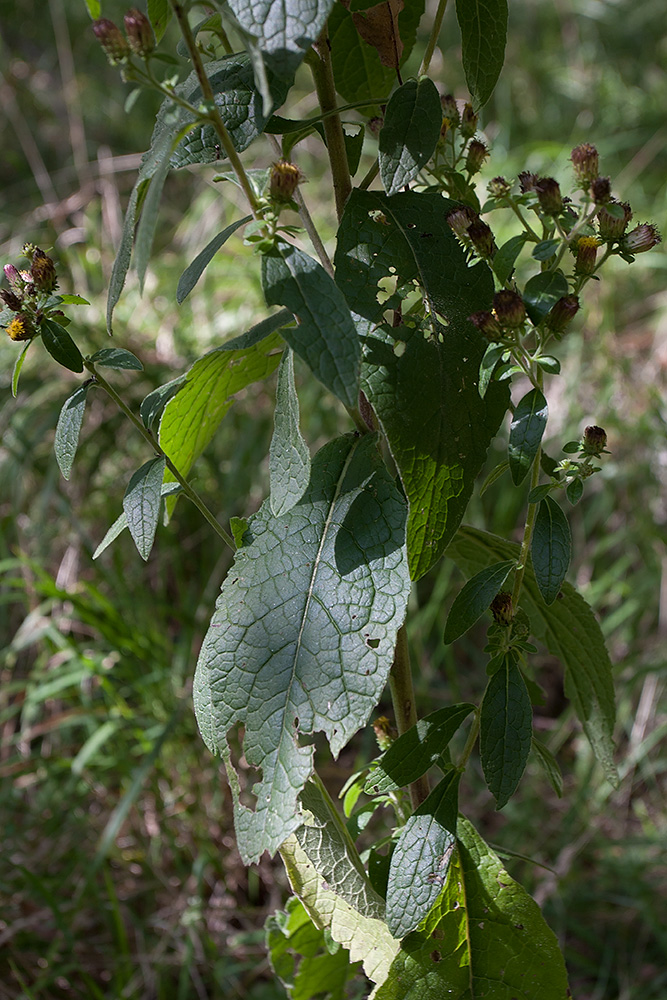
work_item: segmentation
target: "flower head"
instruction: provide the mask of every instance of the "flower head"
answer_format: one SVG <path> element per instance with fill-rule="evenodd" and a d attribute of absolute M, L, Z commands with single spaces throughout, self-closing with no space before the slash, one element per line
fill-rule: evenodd
<path fill-rule="evenodd" d="M 292 200 L 298 185 L 304 180 L 304 176 L 298 167 L 294 164 L 285 160 L 281 160 L 271 165 L 269 188 L 269 195 L 272 200 L 280 204 L 289 204 Z"/>
<path fill-rule="evenodd" d="M 477 129 L 478 117 L 470 103 L 466 103 L 463 109 L 460 126 L 461 135 L 466 139 L 473 138 Z"/>
<path fill-rule="evenodd" d="M 594 273 L 596 264 L 597 252 L 599 241 L 596 237 L 580 237 L 576 243 L 576 254 L 575 273 L 582 275 L 589 275 Z"/>
<path fill-rule="evenodd" d="M 478 255 L 485 259 L 492 258 L 497 251 L 497 248 L 491 228 L 482 220 L 478 218 L 470 224 L 467 231 L 467 235 Z"/>
<path fill-rule="evenodd" d="M 603 204 L 608 202 L 611 197 L 611 182 L 609 177 L 597 177 L 591 184 L 591 192 L 593 200 L 596 204 Z"/>
<path fill-rule="evenodd" d="M 52 292 L 57 286 L 57 280 L 54 261 L 39 248 L 34 248 L 32 255 L 32 262 L 30 271 L 34 286 L 38 291 L 45 292 Z"/>
<path fill-rule="evenodd" d="M 490 608 L 491 612 L 496 623 L 502 625 L 511 625 L 514 617 L 512 598 L 511 592 L 501 591 L 496 596 L 491 603 Z"/>
<path fill-rule="evenodd" d="M 498 320 L 491 311 L 479 311 L 469 316 L 468 319 L 480 332 L 483 336 L 491 342 L 497 342 L 501 340 L 503 336 L 503 330 Z"/>
<path fill-rule="evenodd" d="M 518 177 L 520 185 L 520 189 L 523 194 L 534 190 L 538 179 L 536 175 L 529 171 L 523 171 L 519 173 Z"/>
<path fill-rule="evenodd" d="M 455 127 L 460 123 L 460 116 L 456 100 L 451 94 L 441 97 L 441 103 L 443 116 L 448 119 L 450 126 Z"/>
<path fill-rule="evenodd" d="M 586 426 L 582 442 L 584 454 L 599 457 L 606 447 L 607 441 L 607 435 L 604 429 L 596 425 Z"/>
<path fill-rule="evenodd" d="M 500 198 L 509 194 L 511 187 L 510 183 L 502 176 L 499 176 L 492 179 L 487 186 L 489 194 L 493 197 Z"/>
<path fill-rule="evenodd" d="M 483 142 L 474 139 L 469 146 L 466 161 L 466 169 L 471 175 L 479 172 L 485 160 L 489 155 L 489 151 Z"/>
<path fill-rule="evenodd" d="M 494 296 L 493 301 L 494 311 L 501 326 L 506 329 L 515 329 L 521 326 L 526 320 L 526 312 L 523 300 L 519 294 L 506 288 L 497 292 Z"/>
<path fill-rule="evenodd" d="M 12 341 L 24 341 L 32 339 L 35 335 L 36 331 L 29 317 L 24 313 L 18 312 L 12 319 L 6 328 L 6 332 Z"/>
<path fill-rule="evenodd" d="M 146 16 L 136 8 L 132 8 L 124 15 L 124 24 L 128 42 L 130 47 L 135 54 L 144 59 L 155 48 L 155 42 L 150 22 Z"/>
<path fill-rule="evenodd" d="M 560 214 L 563 207 L 563 200 L 558 182 L 553 177 L 546 177 L 538 179 L 535 183 L 534 188 L 537 193 L 540 206 L 545 213 L 552 216 Z"/>
<path fill-rule="evenodd" d="M 110 20 L 106 18 L 101 18 L 93 22 L 92 29 L 106 54 L 109 61 L 112 65 L 124 62 L 131 53 L 130 45 L 118 27 Z"/>
<path fill-rule="evenodd" d="M 572 149 L 571 158 L 575 175 L 580 184 L 587 187 L 595 181 L 599 174 L 599 155 L 597 149 L 589 143 L 584 143 Z"/>
<path fill-rule="evenodd" d="M 578 297 L 573 294 L 569 294 L 560 298 L 551 309 L 545 318 L 545 326 L 553 333 L 562 333 L 566 328 L 579 310 L 580 304 Z"/>
<path fill-rule="evenodd" d="M 598 227 L 601 238 L 608 240 L 618 240 L 623 236 L 632 217 L 632 211 L 629 203 L 619 203 L 615 201 L 610 201 L 598 210 Z"/>
<path fill-rule="evenodd" d="M 633 230 L 626 234 L 622 241 L 622 246 L 623 250 L 629 253 L 634 254 L 645 252 L 651 249 L 661 242 L 661 236 L 655 225 L 646 223 L 637 226 Z"/>

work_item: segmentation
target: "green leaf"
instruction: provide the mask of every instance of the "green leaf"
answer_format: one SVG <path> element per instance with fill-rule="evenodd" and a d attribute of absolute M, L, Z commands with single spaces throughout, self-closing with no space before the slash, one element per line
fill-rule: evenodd
<path fill-rule="evenodd" d="M 571 552 L 571 535 L 567 518 L 558 504 L 550 495 L 540 501 L 534 527 L 531 545 L 532 564 L 536 580 L 546 604 L 551 605 L 558 596 L 570 562 Z"/>
<path fill-rule="evenodd" d="M 273 853 L 299 824 L 295 801 L 312 771 L 313 746 L 299 746 L 298 734 L 323 730 L 335 756 L 367 719 L 380 697 L 392 663 L 397 631 L 403 621 L 410 588 L 404 542 L 406 507 L 379 455 L 375 434 L 339 438 L 323 447 L 313 460 L 310 486 L 296 507 L 275 519 L 267 501 L 250 520 L 244 543 L 224 584 L 197 663 L 194 699 L 199 725 L 208 748 L 228 758 L 227 733 L 240 722 L 244 727 L 243 750 L 250 766 L 261 770 L 262 780 L 254 786 L 255 810 L 241 804 L 235 791 L 235 819 L 240 852 L 248 864 L 267 850 Z"/>
<path fill-rule="evenodd" d="M 159 515 L 162 483 L 165 467 L 165 460 L 162 455 L 146 462 L 131 477 L 123 499 L 123 507 L 129 529 L 141 557 L 147 561 L 153 545 Z"/>
<path fill-rule="evenodd" d="M 256 324 L 247 332 L 227 341 L 219 348 L 224 351 L 247 349 L 256 345 L 276 331 L 286 326 L 294 324 L 294 316 L 289 310 L 280 310 Z"/>
<path fill-rule="evenodd" d="M 252 346 L 236 350 L 227 350 L 225 345 L 208 353 L 198 360 L 186 374 L 184 383 L 168 401 L 161 416 L 159 428 L 159 443 L 183 476 L 187 476 L 193 464 L 215 435 L 220 423 L 233 404 L 235 394 L 251 383 L 265 378 L 273 372 L 279 363 L 281 338 L 275 333 Z M 172 474 L 167 470 L 166 481 L 173 480 Z M 167 504 L 167 510 L 173 510 L 173 501 Z"/>
<path fill-rule="evenodd" d="M 333 0 L 292 0 L 288 3 L 277 0 L 229 0 L 229 7 L 243 29 L 254 38 L 266 66 L 278 76 L 291 82 L 297 69 L 313 43 L 317 41 L 333 5 Z"/>
<path fill-rule="evenodd" d="M 77 373 L 82 372 L 84 367 L 82 355 L 67 331 L 58 323 L 49 319 L 44 319 L 40 326 L 41 337 L 45 348 L 54 359 L 65 368 Z"/>
<path fill-rule="evenodd" d="M 84 414 L 87 395 L 91 383 L 87 382 L 76 390 L 65 402 L 60 413 L 56 429 L 54 443 L 54 450 L 61 473 L 65 479 L 69 479 L 78 444 L 79 436 Z"/>
<path fill-rule="evenodd" d="M 313 922 L 349 951 L 351 962 L 363 961 L 364 973 L 375 982 L 383 982 L 399 948 L 399 942 L 391 937 L 384 918 L 385 908 L 383 900 L 372 887 L 351 838 L 329 798 L 319 785 L 308 783 L 302 795 L 302 826 L 281 846 L 281 855 L 293 890 L 299 897 Z"/>
<path fill-rule="evenodd" d="M 14 364 L 11 385 L 12 396 L 15 398 L 17 397 L 19 381 L 22 368 L 29 348 L 33 340 L 29 340 L 24 345 Z"/>
<path fill-rule="evenodd" d="M 474 708 L 473 704 L 461 703 L 438 710 L 423 718 L 398 738 L 372 766 L 365 784 L 365 792 L 370 795 L 379 795 L 405 787 L 425 774 L 440 758 L 455 733 Z"/>
<path fill-rule="evenodd" d="M 96 19 L 100 17 L 101 9 L 100 0 L 85 0 L 86 6 L 90 15 L 92 19 Z"/>
<path fill-rule="evenodd" d="M 249 215 L 231 224 L 213 238 L 184 271 L 179 279 L 176 296 L 178 304 L 182 303 L 195 286 L 205 269 L 218 251 L 239 228 L 251 220 L 253 216 Z"/>
<path fill-rule="evenodd" d="M 517 405 L 511 421 L 508 449 L 509 466 L 514 484 L 519 485 L 528 473 L 539 449 L 548 418 L 548 404 L 540 390 L 534 388 L 525 395 Z"/>
<path fill-rule="evenodd" d="M 110 527 L 94 552 L 92 558 L 97 559 L 109 546 L 128 526 L 127 517 L 123 511 Z M 163 483 L 161 489 L 161 496 L 163 497 L 180 492 L 183 489 L 179 483 L 171 482 L 167 483 Z"/>
<path fill-rule="evenodd" d="M 552 488 L 552 484 L 551 483 L 538 486 L 531 490 L 528 495 L 528 502 L 532 504 L 538 503 L 547 496 L 548 496 Z"/>
<path fill-rule="evenodd" d="M 502 286 L 508 281 L 514 269 L 515 262 L 524 246 L 527 238 L 525 233 L 511 238 L 501 246 L 493 257 L 492 266 L 494 272 Z"/>
<path fill-rule="evenodd" d="M 503 460 L 495 466 L 495 467 L 487 476 L 481 486 L 479 492 L 481 498 L 487 490 L 509 470 L 509 463 L 507 460 Z"/>
<path fill-rule="evenodd" d="M 543 261 L 547 260 L 554 256 L 561 242 L 559 239 L 551 239 L 539 242 L 533 249 L 532 256 L 535 260 Z"/>
<path fill-rule="evenodd" d="M 465 633 L 481 616 L 487 610 L 515 564 L 510 561 L 503 561 L 486 568 L 478 573 L 468 581 L 454 600 L 445 625 L 444 638 L 445 644 L 451 643 Z"/>
<path fill-rule="evenodd" d="M 284 330 L 284 337 L 292 349 L 304 359 L 316 377 L 348 406 L 357 407 L 359 386 L 360 344 L 348 305 L 338 287 L 318 263 L 295 247 L 280 243 L 275 252 L 262 256 L 262 281 L 267 304 L 284 306 L 290 309 L 299 321 L 299 326 Z"/>
<path fill-rule="evenodd" d="M 248 526 L 248 522 L 247 518 L 240 518 L 233 515 L 230 519 L 230 527 L 236 548 L 242 547 Z"/>
<path fill-rule="evenodd" d="M 144 366 L 139 359 L 131 352 L 124 349 L 116 348 L 109 348 L 105 349 L 101 349 L 91 356 L 88 360 L 96 364 L 114 369 L 142 371 Z"/>
<path fill-rule="evenodd" d="M 497 809 L 503 808 L 514 792 L 524 771 L 530 751 L 532 732 L 532 707 L 526 686 L 512 654 L 506 652 L 502 667 L 495 671 L 489 680 L 480 708 L 480 753 L 483 770 L 489 789 L 495 797 Z"/>
<path fill-rule="evenodd" d="M 538 365 L 545 371 L 550 374 L 554 374 L 556 375 L 560 373 L 561 367 L 560 363 L 557 358 L 548 355 L 544 355 L 535 359 Z"/>
<path fill-rule="evenodd" d="M 528 280 L 523 292 L 523 297 L 529 317 L 536 325 L 541 321 L 560 298 L 568 294 L 569 289 L 567 280 L 561 270 L 541 272 Z"/>
<path fill-rule="evenodd" d="M 530 618 L 532 632 L 563 665 L 565 670 L 564 687 L 607 778 L 615 788 L 618 784 L 618 774 L 613 760 L 614 750 L 613 737 L 615 710 L 612 668 L 599 625 L 591 609 L 581 595 L 566 581 L 561 587 L 562 598 L 548 607 L 544 604 L 531 566 L 526 567 L 520 603 Z M 461 528 L 446 553 L 468 576 L 501 559 L 518 559 L 520 550 L 519 545 L 474 528 Z"/>
<path fill-rule="evenodd" d="M 155 389 L 145 397 L 140 405 L 140 415 L 145 427 L 149 430 L 153 429 L 158 419 L 161 415 L 167 403 L 180 389 L 184 385 L 186 376 L 182 375 Z"/>
<path fill-rule="evenodd" d="M 168 0 L 147 0 L 147 13 L 155 34 L 156 42 L 159 45 L 172 15 L 172 8 Z"/>
<path fill-rule="evenodd" d="M 476 110 L 482 107 L 491 96 L 503 65 L 506 41 L 508 13 L 507 8 L 507 0 L 456 0 L 456 12 L 462 39 L 462 61 L 468 87 Z"/>
<path fill-rule="evenodd" d="M 492 379 L 494 371 L 498 362 L 507 349 L 504 346 L 491 343 L 487 347 L 480 363 L 478 392 L 482 400 L 485 396 L 489 385 Z"/>
<path fill-rule="evenodd" d="M 572 505 L 576 505 L 580 500 L 584 491 L 584 484 L 582 480 L 577 478 L 572 480 L 568 485 L 566 489 L 566 495 L 569 501 Z"/>
<path fill-rule="evenodd" d="M 346 948 L 338 947 L 333 950 L 323 930 L 315 926 L 299 899 L 293 896 L 287 902 L 284 912 L 279 911 L 268 918 L 265 924 L 268 955 L 272 969 L 291 997 L 297 1000 L 344 1000 L 349 995 L 345 988 L 347 982 L 357 974 L 360 965 L 350 963 L 349 953 Z"/>
<path fill-rule="evenodd" d="M 387 105 L 384 122 L 379 139 L 379 162 L 381 179 L 388 196 L 397 193 L 414 180 L 423 166 L 430 160 L 440 136 L 442 121 L 442 108 L 438 91 L 433 82 L 427 77 L 423 77 L 418 81 L 410 80 L 394 92 Z"/>
<path fill-rule="evenodd" d="M 452 769 L 439 783 L 403 826 L 391 859 L 386 901 L 386 921 L 393 938 L 403 938 L 416 929 L 431 910 L 443 890 L 455 844 L 458 804 L 458 794 L 461 772 Z"/>
<path fill-rule="evenodd" d="M 299 430 L 299 407 L 294 380 L 293 352 L 287 347 L 279 364 L 274 419 L 274 429 L 269 454 L 270 498 L 272 512 L 277 517 L 287 513 L 302 497 L 309 483 L 311 462 L 308 448 Z"/>
<path fill-rule="evenodd" d="M 81 296 L 74 294 L 63 294 L 58 296 L 62 304 L 81 304 L 90 305 L 90 302 Z"/>
<path fill-rule="evenodd" d="M 557 760 L 548 748 L 533 735 L 531 743 L 531 749 L 534 757 L 538 762 L 548 779 L 551 786 L 558 797 L 562 797 L 563 784 L 562 775 Z"/>
<path fill-rule="evenodd" d="M 501 861 L 483 840 L 468 821 L 460 816 L 457 829 L 458 847 L 452 860 L 444 893 L 427 919 L 425 929 L 406 938 L 384 982 L 372 995 L 373 1000 L 469 1000 L 485 997 L 501 1000 L 566 1000 L 569 995 L 566 971 L 556 937 L 547 925 L 537 905 L 520 885 L 511 878 Z"/>
<path fill-rule="evenodd" d="M 468 321 L 469 314 L 489 306 L 493 293 L 492 275 L 484 263 L 469 268 L 463 251 L 446 221 L 447 210 L 455 204 L 435 194 L 402 193 L 391 197 L 376 192 L 354 191 L 347 203 L 340 227 L 335 261 L 337 282 L 355 315 L 359 332 L 365 334 L 361 384 L 384 429 L 409 502 L 408 547 L 412 578 L 418 579 L 439 559 L 460 522 L 472 492 L 474 481 L 485 460 L 488 445 L 503 417 L 508 399 L 507 387 L 493 384 L 481 400 L 477 387 L 479 367 L 487 343 Z M 386 305 L 378 301 L 378 292 L 387 279 L 408 286 L 418 282 L 433 320 L 432 330 L 410 327 L 389 328 L 381 325 Z"/>
<path fill-rule="evenodd" d="M 365 134 L 363 126 L 356 133 L 351 134 L 344 130 L 344 140 L 349 169 L 351 177 L 355 176 L 358 170 L 363 148 Z"/>
<path fill-rule="evenodd" d="M 378 95 L 388 95 L 396 79 L 396 68 L 382 65 L 378 51 L 362 39 L 355 25 L 354 15 L 340 3 L 335 3 L 328 21 L 329 39 L 336 90 L 348 103 L 370 99 L 376 106 Z M 424 12 L 424 0 L 406 0 L 398 16 L 398 29 L 404 48 L 399 62 L 401 66 L 409 56 L 415 43 L 418 24 Z M 359 11 L 357 15 L 363 17 L 364 13 Z"/>

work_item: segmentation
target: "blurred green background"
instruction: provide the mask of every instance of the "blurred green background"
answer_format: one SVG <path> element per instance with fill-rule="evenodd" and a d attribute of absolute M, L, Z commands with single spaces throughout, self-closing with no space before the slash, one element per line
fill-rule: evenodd
<path fill-rule="evenodd" d="M 196 653 L 230 557 L 215 544 L 196 510 L 181 501 L 145 565 L 124 535 L 95 563 L 91 553 L 119 511 L 128 476 L 148 457 L 144 444 L 99 392 L 91 398 L 72 479 L 61 479 L 51 448 L 59 409 L 78 381 L 57 369 L 39 346 L 29 353 L 16 401 L 9 392 L 16 344 L 0 343 L 0 561 L 2 649 L 0 671 L 0 998 L 276 999 L 285 995 L 272 981 L 262 946 L 264 918 L 284 901 L 285 878 L 269 859 L 246 872 L 234 847 L 230 797 L 220 767 L 200 743 L 191 709 L 191 680 Z M 558 756 L 564 775 L 564 796 L 558 800 L 542 775 L 529 769 L 514 800 L 498 815 L 474 767 L 462 791 L 462 806 L 541 904 L 566 953 L 576 1000 L 663 1000 L 667 993 L 665 748 L 667 655 L 667 459 L 665 390 L 667 378 L 667 257 L 658 250 L 629 266 L 616 258 L 588 298 L 586 316 L 559 347 L 564 376 L 552 383 L 548 449 L 554 454 L 591 421 L 607 428 L 611 454 L 571 517 L 576 556 L 570 575 L 600 616 L 617 672 L 620 789 L 607 786 L 563 697 L 559 667 L 545 654 L 536 659 L 547 699 L 536 715 L 538 734 Z M 95 42 L 83 0 L 0 0 L 3 153 L 0 159 L 0 259 L 17 264 L 26 239 L 53 250 L 63 291 L 77 291 L 92 304 L 75 312 L 73 330 L 84 351 L 106 346 L 104 299 L 127 197 L 158 106 L 155 96 L 142 92 L 129 114 L 123 109 L 128 91 Z M 651 221 L 667 232 L 667 45 L 663 0 L 559 0 L 555 4 L 513 0 L 506 66 L 481 123 L 494 153 L 483 179 L 527 169 L 556 175 L 567 191 L 569 150 L 582 140 L 596 143 L 616 194 L 631 201 L 636 221 Z M 257 261 L 238 239 L 227 244 L 189 299 L 177 308 L 174 289 L 181 271 L 217 231 L 242 213 L 237 192 L 207 170 L 174 173 L 167 182 L 156 247 L 143 298 L 131 277 L 117 311 L 115 342 L 142 357 L 145 373 L 114 378 L 132 406 L 221 340 L 241 332 L 263 315 Z M 197 487 L 221 521 L 253 512 L 265 494 L 273 383 L 245 390 L 197 467 Z M 484 686 L 483 626 L 451 648 L 440 643 L 447 608 L 461 581 L 447 560 L 413 592 L 410 634 L 419 694 L 424 710 L 464 698 L 479 699 Z M 526 496 L 501 482 L 470 504 L 469 521 L 515 538 Z M 321 147 L 311 138 L 294 155 L 309 179 L 302 191 L 326 238 L 334 233 Z M 335 403 L 301 374 L 303 428 L 313 450 L 345 423 Z M 441 90 L 465 99 L 454 10 L 448 10 L 432 72 Z M 332 764 L 322 753 L 322 770 L 333 791 L 375 750 L 368 730 Z M 305 74 L 282 114 L 305 117 L 314 105 Z M 245 162 L 266 166 L 273 154 L 260 140 L 245 155 Z M 102 13 L 120 23 L 126 5 L 106 0 Z M 373 160 L 368 140 L 359 176 Z M 499 439 L 489 469 L 503 453 Z M 490 219 L 502 239 L 504 222 Z"/>

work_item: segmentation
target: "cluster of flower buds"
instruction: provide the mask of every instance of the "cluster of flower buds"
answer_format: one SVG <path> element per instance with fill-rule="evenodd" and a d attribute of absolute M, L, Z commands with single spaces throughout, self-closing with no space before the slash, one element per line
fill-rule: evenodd
<path fill-rule="evenodd" d="M 132 54 L 145 58 L 152 52 L 155 46 L 155 40 L 149 19 L 138 9 L 132 8 L 124 16 L 125 36 L 114 22 L 106 18 L 101 18 L 93 22 L 93 31 L 105 52 L 111 65 L 124 64 Z"/>
<path fill-rule="evenodd" d="M 522 298 L 518 293 L 508 289 L 502 289 L 495 294 L 493 300 L 493 311 L 483 311 L 477 312 L 468 317 L 470 322 L 491 342 L 502 342 L 509 337 L 511 339 L 516 331 L 522 330 L 527 318 L 525 305 Z"/>
<path fill-rule="evenodd" d="M 470 103 L 466 103 L 460 112 L 456 101 L 452 94 L 440 97 L 443 115 L 441 130 L 441 139 L 445 138 L 447 134 L 458 130 L 465 141 L 473 139 L 477 131 L 478 117 Z M 483 143 L 479 142 L 477 151 L 473 153 L 473 164 L 479 159 L 479 166 L 473 172 L 477 172 L 489 152 Z"/>
<path fill-rule="evenodd" d="M 474 250 L 480 258 L 488 260 L 492 258 L 497 251 L 497 246 L 491 229 L 471 207 L 462 206 L 450 211 L 447 216 L 449 226 L 465 247 Z"/>
<path fill-rule="evenodd" d="M 512 624 L 514 616 L 512 597 L 511 593 L 504 591 L 500 591 L 496 596 L 491 603 L 490 610 L 496 624 L 507 626 Z"/>
<path fill-rule="evenodd" d="M 12 264 L 4 265 L 4 274 L 11 288 L 0 290 L 0 299 L 6 308 L 14 314 L 5 326 L 7 335 L 14 341 L 30 340 L 36 335 L 42 316 L 41 308 L 45 300 L 57 287 L 57 279 L 54 262 L 45 252 L 31 244 L 26 244 L 22 251 L 30 262 L 30 268 L 26 270 L 19 270 Z"/>

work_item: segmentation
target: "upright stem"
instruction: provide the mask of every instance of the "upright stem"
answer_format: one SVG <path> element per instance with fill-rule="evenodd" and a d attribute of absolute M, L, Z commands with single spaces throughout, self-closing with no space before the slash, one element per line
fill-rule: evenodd
<path fill-rule="evenodd" d="M 431 32 L 420 70 L 420 75 L 425 75 L 427 74 L 434 51 L 437 44 L 448 0 L 439 0 L 438 8 L 433 23 Z"/>
<path fill-rule="evenodd" d="M 417 718 L 415 699 L 407 640 L 407 633 L 404 625 L 398 630 L 394 659 L 389 678 L 394 713 L 399 736 L 416 724 Z M 410 793 L 413 809 L 417 808 L 427 797 L 429 793 L 428 777 L 425 775 L 410 784 Z"/>
<path fill-rule="evenodd" d="M 512 597 L 512 607 L 517 608 L 530 548 L 533 530 L 539 504 L 531 502 L 528 507 L 518 565 L 516 571 Z M 536 488 L 539 482 L 541 457 L 541 446 L 537 452 L 533 461 L 530 487 L 531 491 Z M 537 380 L 537 388 L 541 391 L 543 384 L 543 376 L 540 368 L 538 369 Z"/>
<path fill-rule="evenodd" d="M 92 374 L 96 383 L 100 385 L 114 401 L 119 408 L 131 422 L 154 451 L 165 459 L 166 466 L 181 486 L 185 495 L 199 510 L 218 535 L 232 550 L 236 549 L 234 540 L 219 523 L 201 498 L 182 475 L 174 464 L 161 447 L 156 438 L 131 411 L 113 387 L 96 369 L 94 363 L 86 361 L 85 366 Z"/>
<path fill-rule="evenodd" d="M 328 33 L 325 26 L 316 46 L 316 58 L 308 60 L 313 75 L 320 108 L 325 115 L 323 123 L 332 175 L 338 221 L 342 217 L 343 209 L 352 189 L 351 181 L 342 125 L 337 109 L 337 103 Z"/>

